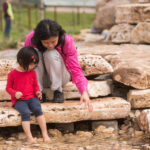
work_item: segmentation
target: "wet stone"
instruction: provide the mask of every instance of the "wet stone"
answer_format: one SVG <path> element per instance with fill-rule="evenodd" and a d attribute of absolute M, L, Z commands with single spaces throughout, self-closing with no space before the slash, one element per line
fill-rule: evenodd
<path fill-rule="evenodd" d="M 49 129 L 48 132 L 51 137 L 62 137 L 62 134 L 59 130 L 55 129 Z"/>

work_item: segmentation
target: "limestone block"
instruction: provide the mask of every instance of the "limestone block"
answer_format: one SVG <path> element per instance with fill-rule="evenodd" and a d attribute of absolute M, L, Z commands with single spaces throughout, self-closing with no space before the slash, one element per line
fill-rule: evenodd
<path fill-rule="evenodd" d="M 146 89 L 144 90 L 130 90 L 127 95 L 127 99 L 131 104 L 132 108 L 145 108 L 150 107 L 150 89 Z"/>
<path fill-rule="evenodd" d="M 111 65 L 104 59 L 100 56 L 94 55 L 87 54 L 89 55 L 81 55 L 78 57 L 79 59 L 80 64 L 82 69 L 84 72 L 85 76 L 94 75 L 102 74 L 111 73 L 113 72 L 113 69 Z"/>
<path fill-rule="evenodd" d="M 85 120 L 108 120 L 115 119 L 124 118 L 128 116 L 131 108 L 130 103 L 121 98 L 117 97 L 110 97 L 106 98 L 101 98 L 93 100 L 92 101 L 93 108 L 93 112 L 89 112 L 88 110 L 84 108 L 84 104 L 82 105 L 79 104 L 79 101 L 67 101 L 63 103 L 42 103 L 42 109 L 46 119 L 47 124 L 48 123 L 68 123 Z M 16 126 L 21 125 L 21 120 L 20 115 L 15 109 L 11 107 L 11 103 L 1 102 L 0 105 L 0 127 L 11 126 Z M 31 115 L 31 122 L 32 124 L 36 124 L 35 117 Z"/>
<path fill-rule="evenodd" d="M 106 96 L 110 94 L 111 94 L 112 88 L 112 80 L 110 79 L 111 80 L 101 81 L 88 81 L 88 90 L 89 96 L 94 98 L 101 96 Z M 80 94 L 76 86 L 71 82 L 67 83 L 63 88 L 63 90 L 65 99 L 75 99 L 73 98 L 77 99 L 77 98 L 79 99 L 81 95 Z M 48 99 L 48 100 L 52 100 L 53 98 L 53 92 L 49 89 L 45 89 L 46 95 Z"/>
<path fill-rule="evenodd" d="M 110 30 L 109 36 L 108 36 L 107 40 L 108 40 L 114 43 L 130 43 L 131 39 L 131 33 L 134 27 L 133 25 L 125 24 L 120 24 L 113 26 Z"/>
<path fill-rule="evenodd" d="M 6 89 L 6 81 L 0 81 L 0 101 L 9 100 L 11 100 L 11 96 L 7 93 L 5 89 Z"/>
<path fill-rule="evenodd" d="M 141 130 L 145 131 L 149 136 L 150 134 L 150 109 L 146 109 L 144 110 L 140 113 L 140 114 L 138 118 L 138 123 L 141 129 Z"/>
<path fill-rule="evenodd" d="M 150 23 L 146 22 L 140 22 L 142 23 L 138 23 L 136 27 L 132 30 L 131 35 L 131 42 L 134 43 L 150 43 Z"/>
<path fill-rule="evenodd" d="M 16 60 L 1 59 L 0 59 L 0 71 L 1 69 L 0 74 L 0 80 L 6 80 L 7 78 L 8 73 L 16 67 Z"/>
<path fill-rule="evenodd" d="M 148 71 L 149 68 L 144 68 L 137 66 L 133 66 L 135 67 L 121 67 L 115 70 L 113 74 L 113 79 L 124 84 L 128 86 L 131 86 L 138 89 L 145 89 L 150 88 L 150 75 Z"/>
<path fill-rule="evenodd" d="M 88 88 L 89 96 L 92 98 L 93 97 L 106 96 L 111 94 L 112 88 L 112 81 L 110 78 L 109 80 L 103 81 L 89 81 L 88 84 Z M 76 86 L 71 82 L 70 82 L 66 84 L 63 89 L 64 94 L 64 98 L 67 99 L 72 99 L 77 98 L 79 99 L 81 95 L 80 94 Z M 0 101 L 9 100 L 11 99 L 10 95 L 6 92 L 5 87 L 6 89 L 6 81 L 0 81 Z M 48 100 L 52 100 L 53 98 L 53 91 L 52 91 L 48 88 L 47 88 L 43 90 L 45 91 L 45 92 Z"/>
<path fill-rule="evenodd" d="M 140 4 L 136 3 L 138 4 L 131 4 L 121 5 L 117 6 L 116 11 L 116 23 L 129 23 L 133 24 L 141 22 L 150 22 L 150 3 Z"/>

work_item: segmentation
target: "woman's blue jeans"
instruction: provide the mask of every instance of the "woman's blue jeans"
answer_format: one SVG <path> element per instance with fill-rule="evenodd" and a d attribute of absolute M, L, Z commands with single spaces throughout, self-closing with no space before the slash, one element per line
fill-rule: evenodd
<path fill-rule="evenodd" d="M 10 37 L 11 25 L 11 19 L 9 17 L 5 17 L 5 28 L 4 35 L 7 39 L 8 38 Z"/>

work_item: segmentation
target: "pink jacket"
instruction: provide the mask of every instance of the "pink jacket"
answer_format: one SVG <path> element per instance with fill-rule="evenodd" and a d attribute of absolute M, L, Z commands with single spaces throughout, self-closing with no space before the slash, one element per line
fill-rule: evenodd
<path fill-rule="evenodd" d="M 59 52 L 63 59 L 65 63 L 66 67 L 70 73 L 71 74 L 72 82 L 75 83 L 75 84 L 79 90 L 81 94 L 85 91 L 89 91 L 87 90 L 88 82 L 84 75 L 79 63 L 77 56 L 77 51 L 75 47 L 73 38 L 69 35 L 67 34 L 65 37 L 65 43 L 63 49 L 63 53 L 62 53 L 60 44 L 57 48 L 56 48 L 58 52 Z M 24 46 L 30 46 L 35 48 L 36 46 L 31 43 L 31 39 L 34 33 L 34 31 L 33 31 L 31 32 L 30 32 L 26 38 Z"/>

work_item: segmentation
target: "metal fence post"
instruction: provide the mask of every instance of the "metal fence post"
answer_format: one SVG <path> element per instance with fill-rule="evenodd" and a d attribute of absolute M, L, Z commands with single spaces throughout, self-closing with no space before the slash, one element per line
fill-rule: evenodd
<path fill-rule="evenodd" d="M 31 29 L 31 8 L 28 8 L 28 28 Z"/>
<path fill-rule="evenodd" d="M 57 21 L 57 6 L 54 6 L 54 20 Z"/>
<path fill-rule="evenodd" d="M 3 31 L 3 16 L 2 18 L 3 14 L 2 16 L 2 10 L 0 10 L 0 31 Z"/>

